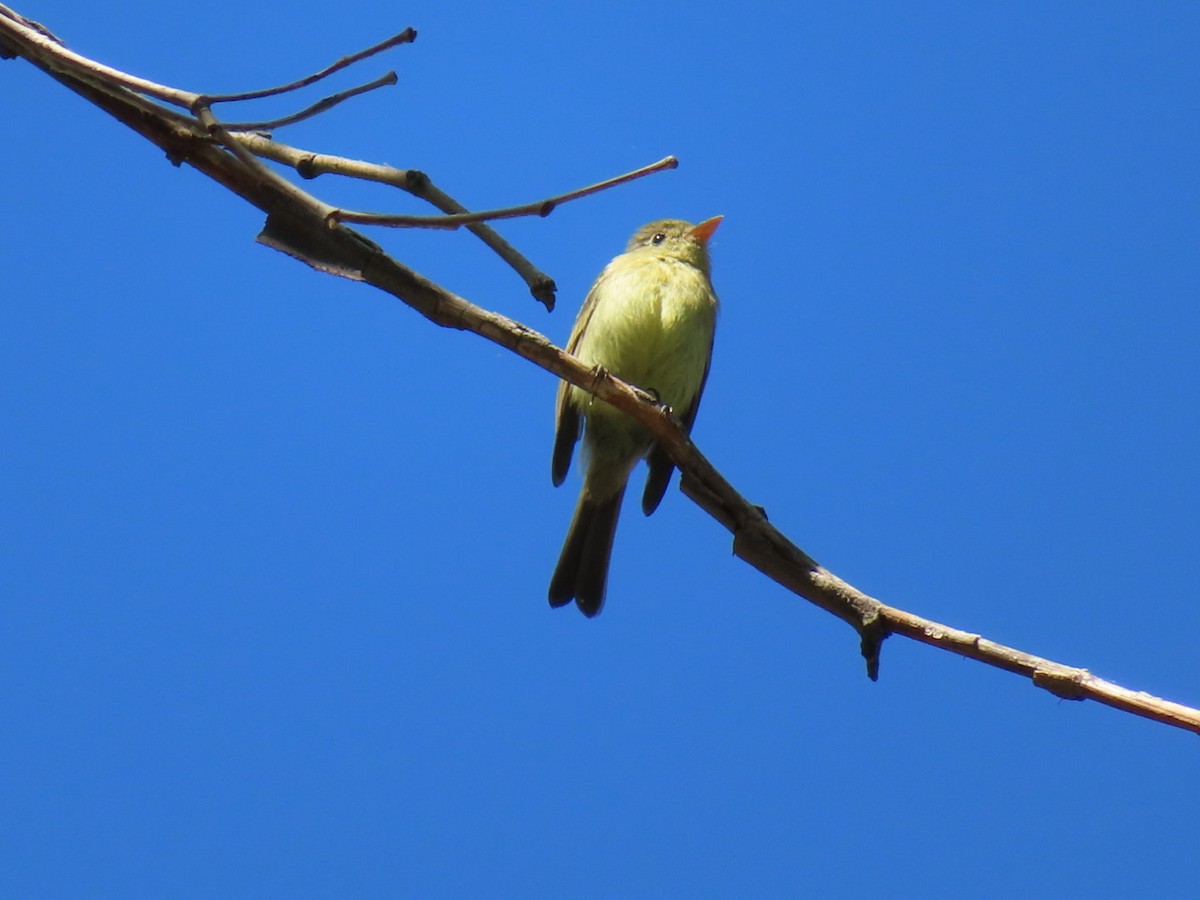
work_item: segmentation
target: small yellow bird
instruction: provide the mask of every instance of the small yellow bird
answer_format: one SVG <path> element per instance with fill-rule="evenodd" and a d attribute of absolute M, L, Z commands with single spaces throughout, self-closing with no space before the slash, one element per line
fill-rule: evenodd
<path fill-rule="evenodd" d="M 588 293 L 573 329 L 566 349 L 587 365 L 597 366 L 657 397 L 677 414 L 690 433 L 709 371 L 718 304 L 710 279 L 708 242 L 723 219 L 718 216 L 696 224 L 670 219 L 653 222 L 637 230 L 624 253 L 611 260 Z M 584 391 L 562 381 L 557 394 L 555 439 L 552 460 L 552 480 L 556 487 L 565 479 L 582 426 L 585 469 L 581 493 L 549 590 L 550 606 L 559 607 L 573 600 L 588 618 L 599 614 L 604 602 L 609 562 L 622 500 L 633 469 L 639 459 L 647 458 L 649 471 L 641 505 L 649 516 L 663 499 L 674 465 L 644 425 Z"/>

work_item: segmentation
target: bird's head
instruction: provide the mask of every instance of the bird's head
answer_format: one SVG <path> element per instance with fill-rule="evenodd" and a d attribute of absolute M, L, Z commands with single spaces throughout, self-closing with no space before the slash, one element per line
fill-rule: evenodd
<path fill-rule="evenodd" d="M 669 219 L 655 221 L 640 228 L 631 239 L 627 247 L 627 252 L 648 252 L 689 263 L 707 274 L 710 268 L 707 244 L 724 217 L 716 216 L 694 225 L 683 220 Z"/>

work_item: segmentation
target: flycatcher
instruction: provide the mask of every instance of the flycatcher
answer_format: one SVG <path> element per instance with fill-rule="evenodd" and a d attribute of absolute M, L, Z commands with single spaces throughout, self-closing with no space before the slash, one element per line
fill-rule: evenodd
<path fill-rule="evenodd" d="M 599 367 L 653 395 L 675 412 L 690 433 L 709 371 L 718 303 L 711 281 L 707 244 L 723 218 L 718 216 L 695 225 L 679 220 L 659 220 L 636 231 L 626 250 L 607 265 L 587 295 L 571 333 L 566 349 L 586 364 Z M 644 514 L 652 514 L 663 498 L 675 466 L 644 425 L 583 390 L 562 381 L 557 394 L 555 439 L 552 460 L 552 480 L 556 487 L 565 479 L 582 426 L 585 469 L 581 494 L 548 593 L 553 608 L 574 601 L 588 618 L 600 613 L 604 600 L 609 563 L 621 503 L 632 471 L 639 459 L 646 458 L 649 470 L 642 501 Z"/>

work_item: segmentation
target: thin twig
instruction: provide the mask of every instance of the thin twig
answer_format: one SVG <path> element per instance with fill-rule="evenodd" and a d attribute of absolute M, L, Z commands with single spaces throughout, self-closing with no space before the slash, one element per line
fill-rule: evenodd
<path fill-rule="evenodd" d="M 536 202 L 492 210 L 452 214 L 443 216 L 408 216 L 337 210 L 332 214 L 332 222 L 380 225 L 395 227 L 454 228 L 478 222 L 535 215 L 543 217 L 548 216 L 557 206 L 660 171 L 677 168 L 679 162 L 675 156 L 669 156 L 657 162 L 595 184 Z"/>
<path fill-rule="evenodd" d="M 312 179 L 324 174 L 332 174 L 394 186 L 424 200 L 446 213 L 467 212 L 463 206 L 435 185 L 423 171 L 399 168 L 299 149 L 276 141 L 263 135 L 238 133 L 233 136 L 256 155 L 293 167 L 303 178 Z M 553 279 L 539 269 L 486 223 L 473 223 L 465 226 L 515 270 L 527 284 L 532 295 L 552 311 L 555 304 L 556 285 Z"/>
<path fill-rule="evenodd" d="M 257 131 L 268 131 L 311 118 L 351 98 L 385 86 L 397 84 L 397 74 L 393 71 L 389 71 L 375 80 L 353 88 L 325 97 L 303 110 L 277 119 L 252 122 L 223 123 L 226 130 L 232 132 Z"/>
<path fill-rule="evenodd" d="M 310 151 L 280 142 L 264 134 L 250 133 L 236 133 L 233 137 L 253 154 L 292 167 L 305 179 L 313 179 L 323 174 L 331 174 L 389 185 L 419 196 L 419 182 L 427 176 L 416 170 L 410 170 L 374 163 Z"/>
<path fill-rule="evenodd" d="M 234 102 L 260 99 L 297 90 L 323 79 L 357 62 L 378 54 L 400 44 L 413 42 L 417 36 L 416 30 L 410 27 L 399 33 L 364 50 L 343 57 L 324 69 L 293 82 L 276 87 L 253 91 L 238 93 L 208 95 L 206 99 L 211 104 L 222 102 Z"/>

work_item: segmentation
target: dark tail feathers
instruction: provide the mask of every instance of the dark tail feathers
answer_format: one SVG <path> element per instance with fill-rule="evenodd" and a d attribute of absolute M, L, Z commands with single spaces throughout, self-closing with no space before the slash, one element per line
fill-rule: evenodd
<path fill-rule="evenodd" d="M 623 487 L 616 495 L 599 501 L 593 500 L 585 493 L 581 494 L 557 565 L 551 580 L 548 594 L 551 607 L 561 607 L 574 599 L 580 610 L 588 617 L 596 616 L 603 607 L 610 558 L 624 491 Z"/>

